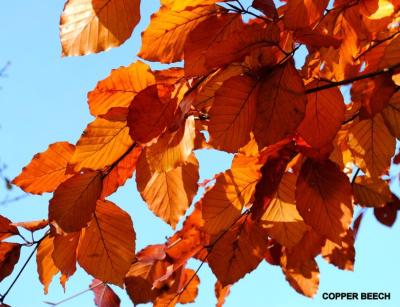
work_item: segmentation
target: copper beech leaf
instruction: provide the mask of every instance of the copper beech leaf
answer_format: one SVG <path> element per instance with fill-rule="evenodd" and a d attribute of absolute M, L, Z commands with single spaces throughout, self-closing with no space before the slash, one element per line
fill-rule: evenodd
<path fill-rule="evenodd" d="M 62 234 L 54 236 L 53 245 L 52 258 L 55 266 L 59 269 L 62 274 L 68 278 L 74 274 L 76 270 L 76 253 L 79 241 L 80 236 L 81 232 L 74 232 L 72 233 Z"/>
<path fill-rule="evenodd" d="M 228 229 L 240 216 L 244 207 L 250 203 L 254 193 L 256 184 L 260 176 L 259 170 L 261 166 L 256 158 L 239 155 L 234 158 L 232 168 L 216 176 L 216 181 L 214 185 L 206 191 L 202 201 L 202 217 L 205 221 L 204 228 L 209 234 L 217 234 L 222 231 Z"/>
<path fill-rule="evenodd" d="M 329 0 L 292 0 L 288 2 L 283 19 L 285 25 L 287 29 L 293 30 L 301 28 L 306 28 L 311 26 L 323 16 L 324 11 L 328 4 Z"/>
<path fill-rule="evenodd" d="M 217 302 L 216 307 L 222 307 L 224 304 L 227 297 L 230 293 L 230 291 L 231 285 L 224 286 L 218 281 L 217 281 L 214 288 L 216 299 L 217 297 Z"/>
<path fill-rule="evenodd" d="M 341 242 L 341 236 L 345 234 L 350 225 L 352 218 L 353 210 L 351 198 L 352 192 L 351 186 L 348 177 L 340 171 L 339 167 L 334 163 L 328 160 L 324 161 L 315 161 L 311 159 L 307 159 L 303 165 L 297 180 L 296 189 L 296 205 L 298 210 L 304 221 L 315 229 L 319 233 L 325 236 L 336 243 Z"/>
<path fill-rule="evenodd" d="M 175 111 L 177 107 L 177 102 L 175 98 L 171 98 L 173 87 L 166 84 L 156 84 L 148 87 L 135 96 L 134 100 L 130 106 L 127 121 L 128 121 L 129 133 L 135 141 L 145 144 L 150 142 L 159 137 L 173 119 Z"/>
<path fill-rule="evenodd" d="M 349 229 L 340 244 L 335 243 L 329 240 L 326 240 L 325 244 L 322 249 L 321 253 L 325 260 L 334 265 L 340 269 L 353 271 L 354 267 L 355 258 L 354 237 L 353 230 Z"/>
<path fill-rule="evenodd" d="M 280 183 L 277 191 L 274 197 L 269 204 L 266 211 L 261 218 L 261 225 L 265 228 L 269 235 L 282 245 L 284 246 L 291 247 L 295 246 L 302 238 L 309 227 L 304 222 L 297 210 L 295 202 L 296 175 L 289 173 L 285 173 Z"/>
<path fill-rule="evenodd" d="M 0 282 L 5 278 L 11 274 L 14 268 L 14 267 L 18 261 L 20 256 L 21 245 L 16 243 L 0 242 Z"/>
<path fill-rule="evenodd" d="M 124 278 L 134 258 L 135 246 L 135 234 L 130 216 L 124 211 L 110 201 L 98 201 L 95 213 L 87 228 L 83 230 L 78 247 L 77 258 L 80 265 L 87 272 L 96 278 L 105 282 L 109 282 L 121 286 Z"/>
<path fill-rule="evenodd" d="M 371 178 L 364 176 L 359 176 L 354 180 L 353 186 L 354 202 L 360 205 L 370 207 L 381 207 L 393 199 L 390 191 L 388 182 L 385 181 L 379 178 Z"/>
<path fill-rule="evenodd" d="M 60 24 L 60 32 L 62 47 L 62 53 L 66 56 L 74 56 L 83 55 L 105 51 L 113 47 L 117 47 L 126 41 L 131 35 L 134 28 L 140 19 L 140 0 L 68 0 L 65 5 Z"/>
<path fill-rule="evenodd" d="M 381 114 L 378 114 L 373 118 L 362 120 L 349 129 L 348 136 L 349 141 L 348 143 L 356 164 L 368 175 L 375 178 L 387 173 L 391 162 L 391 158 L 394 154 L 395 150 L 395 138 L 390 133 L 384 122 Z"/>
<path fill-rule="evenodd" d="M 38 230 L 42 229 L 49 225 L 48 220 L 44 219 L 40 220 L 23 222 L 19 222 L 11 224 L 14 226 L 21 227 L 28 231 L 34 232 Z"/>
<path fill-rule="evenodd" d="M 14 235 L 18 235 L 20 233 L 19 232 L 16 226 L 7 218 L 1 215 L 0 216 L 0 241 L 1 241 L 5 239 Z"/>
<path fill-rule="evenodd" d="M 285 64 L 274 69 L 268 74 L 264 78 L 261 82 L 258 95 L 254 134 L 257 141 L 260 147 L 273 144 L 294 133 L 304 116 L 307 100 L 303 83 L 301 78 L 292 61 L 289 61 Z"/>
<path fill-rule="evenodd" d="M 94 294 L 94 302 L 97 307 L 119 307 L 121 302 L 119 297 L 117 295 L 111 288 L 111 287 L 106 284 L 104 284 L 101 280 L 95 279 L 93 279 L 90 285 L 90 287 Z"/>
<path fill-rule="evenodd" d="M 222 2 L 225 0 L 219 1 L 221 0 L 178 0 L 180 1 L 172 0 L 160 0 L 161 4 L 170 9 L 173 11 L 181 11 L 189 7 L 195 7 L 201 5 L 208 5 L 213 4 L 217 2 Z"/>
<path fill-rule="evenodd" d="M 392 135 L 397 138 L 400 138 L 400 92 L 398 92 L 393 95 L 388 104 L 382 111 L 382 116 L 387 127 Z"/>
<path fill-rule="evenodd" d="M 208 262 L 211 269 L 223 286 L 226 286 L 234 283 L 256 268 L 263 259 L 263 255 L 267 249 L 267 237 L 261 228 L 246 215 L 245 215 L 235 223 L 226 234 L 217 241 L 211 251 L 208 258 Z"/>
<path fill-rule="evenodd" d="M 109 76 L 103 80 L 99 81 L 95 89 L 88 93 L 88 102 L 91 114 L 95 116 L 106 114 L 111 108 L 120 107 L 129 107 L 132 100 L 140 91 L 155 83 L 155 78 L 149 66 L 140 61 L 138 61 L 131 64 L 127 67 L 122 67 L 112 70 Z"/>
<path fill-rule="evenodd" d="M 37 266 L 39 277 L 40 282 L 44 285 L 44 293 L 47 294 L 48 292 L 48 288 L 53 278 L 59 271 L 59 270 L 55 265 L 53 260 L 52 255 L 54 248 L 54 237 L 46 235 L 40 243 L 38 247 L 36 256 Z"/>
<path fill-rule="evenodd" d="M 168 63 L 180 61 L 183 56 L 184 46 L 186 39 L 190 32 L 192 30 L 200 23 L 204 20 L 216 14 L 219 7 L 211 5 L 212 6 L 198 6 L 191 10 L 174 11 L 169 8 L 164 6 L 156 13 L 151 16 L 151 20 L 149 25 L 142 35 L 142 47 L 139 56 L 146 60 L 153 61 L 158 61 L 162 63 Z"/>
<path fill-rule="evenodd" d="M 136 180 L 138 190 L 152 212 L 174 228 L 179 221 L 180 217 L 184 215 L 197 191 L 198 187 L 197 183 L 199 178 L 198 169 L 198 162 L 193 154 L 187 163 L 170 170 L 160 172 L 151 170 L 145 156 L 140 157 L 137 167 Z"/>
<path fill-rule="evenodd" d="M 34 194 L 41 194 L 45 192 L 53 192 L 58 186 L 60 184 L 74 175 L 66 172 L 67 166 L 73 154 L 75 147 L 67 142 L 56 142 L 58 143 L 51 144 L 46 151 L 35 155 L 32 160 L 13 181 L 13 183 L 25 191 Z"/>
<path fill-rule="evenodd" d="M 99 199 L 102 188 L 101 173 L 94 171 L 76 175 L 59 186 L 49 204 L 49 221 L 52 222 L 54 221 L 63 231 L 70 232 L 78 231 L 87 225 L 87 224 L 91 219 L 96 206 L 96 201 Z"/>
<path fill-rule="evenodd" d="M 97 118 L 91 123 L 86 128 L 78 142 L 77 141 L 75 152 L 71 159 L 70 164 L 74 166 L 75 171 L 80 171 L 83 169 L 87 169 L 100 170 L 111 165 L 116 161 L 132 146 L 133 142 L 129 134 L 129 128 L 126 122 L 115 121 L 111 121 L 101 118 Z"/>
<path fill-rule="evenodd" d="M 225 81 L 215 94 L 215 97 L 209 113 L 210 121 L 208 125 L 208 130 L 210 134 L 210 143 L 214 148 L 231 152 L 235 152 L 241 147 L 248 143 L 250 139 L 250 134 L 254 126 L 254 120 L 256 116 L 257 88 L 257 81 L 250 77 L 246 76 L 236 76 Z"/>

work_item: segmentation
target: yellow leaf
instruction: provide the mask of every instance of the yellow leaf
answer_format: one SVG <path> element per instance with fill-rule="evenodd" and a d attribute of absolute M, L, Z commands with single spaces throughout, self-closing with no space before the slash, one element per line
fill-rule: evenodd
<path fill-rule="evenodd" d="M 115 121 L 109 121 L 101 118 L 97 118 L 91 123 L 87 127 L 83 133 L 76 146 L 75 152 L 70 162 L 76 171 L 80 171 L 83 169 L 87 169 L 100 170 L 107 166 L 109 166 L 120 158 L 129 148 L 133 143 L 133 142 L 129 134 L 129 128 L 125 122 Z"/>
<path fill-rule="evenodd" d="M 62 53 L 66 56 L 75 56 L 104 51 L 120 45 L 130 37 L 134 28 L 140 19 L 140 0 L 69 0 L 65 5 L 60 24 L 60 32 L 62 47 Z"/>

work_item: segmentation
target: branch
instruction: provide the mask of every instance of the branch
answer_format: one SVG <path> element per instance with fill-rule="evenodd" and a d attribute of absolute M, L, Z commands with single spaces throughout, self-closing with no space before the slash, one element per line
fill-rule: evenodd
<path fill-rule="evenodd" d="M 52 303 L 54 302 L 49 302 L 45 301 L 44 303 L 45 303 L 51 306 L 57 306 L 68 301 L 73 299 L 87 292 L 92 290 L 101 285 L 105 284 L 106 283 L 102 282 L 97 284 L 93 286 L 92 286 L 85 290 L 79 292 L 69 297 L 58 302 Z"/>
<path fill-rule="evenodd" d="M 353 83 L 353 82 L 366 79 L 375 77 L 376 76 L 388 73 L 393 72 L 395 69 L 400 68 L 400 63 L 397 64 L 377 71 L 376 71 L 360 75 L 353 78 L 351 78 L 335 82 L 331 82 L 331 83 L 316 87 L 308 89 L 304 93 L 309 94 L 320 91 L 336 87 Z"/>

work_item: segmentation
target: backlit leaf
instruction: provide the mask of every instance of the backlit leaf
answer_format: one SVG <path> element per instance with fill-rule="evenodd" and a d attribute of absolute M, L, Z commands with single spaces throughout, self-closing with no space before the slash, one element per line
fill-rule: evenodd
<path fill-rule="evenodd" d="M 120 45 L 130 37 L 134 28 L 140 19 L 140 0 L 68 0 L 65 5 L 60 24 L 62 49 L 65 56 L 74 56 L 100 52 Z"/>
<path fill-rule="evenodd" d="M 0 216 L 0 241 L 4 240 L 5 239 L 14 235 L 18 235 L 19 233 L 19 232 L 15 225 L 13 225 L 11 221 L 7 218 L 1 215 Z"/>
<path fill-rule="evenodd" d="M 14 267 L 18 261 L 20 256 L 21 245 L 16 243 L 0 242 L 0 282 L 5 278 L 11 274 L 14 268 Z"/>
<path fill-rule="evenodd" d="M 306 28 L 311 26 L 322 17 L 323 13 L 329 2 L 329 0 L 292 0 L 288 2 L 284 16 L 284 23 L 287 29 L 293 30 L 301 28 Z"/>
<path fill-rule="evenodd" d="M 48 288 L 53 278 L 59 271 L 55 265 L 52 258 L 52 254 L 54 249 L 54 237 L 46 236 L 40 243 L 36 253 L 37 268 L 40 282 L 44 285 L 44 293 L 47 294 L 48 292 Z"/>
<path fill-rule="evenodd" d="M 97 279 L 93 279 L 92 283 L 90 285 L 91 289 L 93 292 L 95 297 L 94 300 L 96 306 L 99 307 L 119 307 L 120 305 L 120 299 L 111 288 L 111 287 L 99 280 Z"/>
<path fill-rule="evenodd" d="M 355 180 L 353 184 L 353 191 L 354 195 L 355 203 L 359 204 L 363 206 L 372 207 L 381 207 L 391 200 L 391 194 L 388 182 L 383 180 L 379 178 L 371 178 L 364 176 L 358 176 Z"/>
<path fill-rule="evenodd" d="M 135 246 L 135 234 L 130 216 L 124 211 L 111 202 L 107 201 L 97 201 L 96 211 L 88 227 L 84 229 L 78 247 L 78 253 L 77 255 L 78 261 L 82 268 L 97 279 L 119 285 L 123 285 L 123 280 L 134 258 Z"/>
<path fill-rule="evenodd" d="M 46 192 L 53 192 L 58 186 L 60 184 L 69 178 L 73 176 L 73 174 L 66 174 L 66 169 L 69 162 L 72 157 L 74 150 L 74 146 L 66 142 L 59 142 L 50 145 L 48 149 L 42 153 L 36 154 L 28 165 L 22 170 L 21 174 L 14 179 L 13 183 L 19 186 L 26 192 L 36 194 L 40 194 Z"/>

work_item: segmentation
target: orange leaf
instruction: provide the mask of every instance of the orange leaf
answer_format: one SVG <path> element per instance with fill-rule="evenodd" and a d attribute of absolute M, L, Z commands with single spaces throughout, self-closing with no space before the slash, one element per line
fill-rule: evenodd
<path fill-rule="evenodd" d="M 208 126 L 210 137 L 210 143 L 217 149 L 224 150 L 230 152 L 235 152 L 241 147 L 248 143 L 250 139 L 250 133 L 253 129 L 256 112 L 257 88 L 257 81 L 250 77 L 246 76 L 236 76 L 225 81 L 215 94 L 214 101 L 209 112 L 210 120 Z"/>
<path fill-rule="evenodd" d="M 257 163 L 259 158 L 251 158 L 241 155 L 237 155 L 234 159 L 232 168 L 216 176 L 216 184 L 206 191 L 202 203 L 202 214 L 205 221 L 204 229 L 211 234 L 216 234 L 229 228 L 240 216 L 244 207 L 249 204 L 254 194 L 256 185 L 260 176 L 259 170 L 261 165 Z"/>
<path fill-rule="evenodd" d="M 376 178 L 388 172 L 388 170 L 391 163 L 391 158 L 394 154 L 395 150 L 395 139 L 386 127 L 381 114 L 377 114 L 374 118 L 362 120 L 349 129 L 348 134 L 348 143 L 356 164 L 369 176 Z"/>
<path fill-rule="evenodd" d="M 208 258 L 208 262 L 211 269 L 223 286 L 229 285 L 234 283 L 256 268 L 262 260 L 263 256 L 267 249 L 267 237 L 260 227 L 256 224 L 246 215 L 241 218 L 214 246 L 211 251 Z"/>
<path fill-rule="evenodd" d="M 53 278 L 59 271 L 55 265 L 52 258 L 52 254 L 54 249 L 54 237 L 46 236 L 40 243 L 38 248 L 36 257 L 37 263 L 37 268 L 39 276 L 39 280 L 40 280 L 44 287 L 44 293 L 47 294 L 48 292 L 48 288 Z"/>
<path fill-rule="evenodd" d="M 165 6 L 161 7 L 159 11 L 151 16 L 151 20 L 149 25 L 142 35 L 142 47 L 139 56 L 146 60 L 153 61 L 157 61 L 163 63 L 167 63 L 176 62 L 182 60 L 185 41 L 191 30 L 204 20 L 217 13 L 217 7 L 213 5 L 209 6 L 199 6 L 190 10 L 174 11 Z"/>
<path fill-rule="evenodd" d="M 48 220 L 44 219 L 40 220 L 34 221 L 25 222 L 23 222 L 13 223 L 12 225 L 20 227 L 22 227 L 27 230 L 33 232 L 44 228 L 49 225 Z"/>
<path fill-rule="evenodd" d="M 384 120 L 386 125 L 393 136 L 397 138 L 400 138 L 400 92 L 398 92 L 394 94 L 390 100 L 388 105 L 383 109 L 382 114 Z"/>
<path fill-rule="evenodd" d="M 235 62 L 239 62 L 244 59 L 244 57 L 253 51 L 262 47 L 269 47 L 278 45 L 279 39 L 279 28 L 273 23 L 267 25 L 263 22 L 261 23 L 256 23 L 246 24 L 242 23 L 241 27 L 233 34 L 221 41 L 217 41 L 208 47 L 206 55 L 206 63 L 210 71 L 215 68 L 223 67 Z"/>
<path fill-rule="evenodd" d="M 222 285 L 218 280 L 215 284 L 215 293 L 217 300 L 217 302 L 216 307 L 221 307 L 224 305 L 226 298 L 230 293 L 230 291 L 231 285 L 223 286 Z"/>
<path fill-rule="evenodd" d="M 278 17 L 278 12 L 277 12 L 275 4 L 273 0 L 253 0 L 252 5 L 255 9 L 259 10 L 265 14 L 266 16 L 271 18 L 274 19 Z"/>
<path fill-rule="evenodd" d="M 205 74 L 210 71 L 207 61 L 207 54 L 209 50 L 213 50 L 213 45 L 221 41 L 227 41 L 232 36 L 236 35 L 238 31 L 240 31 L 243 25 L 240 14 L 222 14 L 213 16 L 203 21 L 195 27 L 195 29 L 190 32 L 184 46 L 184 51 L 185 59 L 184 63 L 185 69 L 185 77 L 191 77 Z M 209 29 L 216 29 L 210 33 Z"/>
<path fill-rule="evenodd" d="M 81 238 L 79 242 L 77 258 L 80 265 L 87 272 L 96 278 L 100 280 L 122 286 L 124 277 L 128 270 L 134 258 L 135 244 L 135 234 L 130 216 L 124 211 L 111 202 L 107 201 L 97 201 L 96 211 L 88 227 L 83 230 Z"/>
<path fill-rule="evenodd" d="M 330 0 L 290 0 L 287 5 L 283 20 L 286 28 L 292 30 L 309 27 L 316 23 L 323 15 L 324 11 L 328 4 Z"/>
<path fill-rule="evenodd" d="M 198 187 L 197 182 L 199 178 L 198 169 L 198 162 L 193 154 L 186 164 L 178 167 L 167 172 L 163 172 L 151 171 L 150 167 L 146 160 L 145 156 L 141 156 L 138 162 L 136 177 L 137 187 L 142 197 L 146 202 L 150 210 L 174 228 L 175 228 L 181 216 L 185 213 L 197 191 Z"/>
<path fill-rule="evenodd" d="M 64 56 L 74 56 L 100 52 L 120 45 L 126 41 L 131 35 L 134 28 L 140 19 L 140 0 L 132 0 L 128 1 L 120 0 L 68 0 L 64 8 L 60 23 L 60 32 L 62 47 L 62 52 Z"/>
<path fill-rule="evenodd" d="M 339 167 L 334 163 L 328 160 L 319 162 L 308 159 L 303 165 L 297 180 L 296 193 L 296 207 L 306 223 L 314 228 L 319 233 L 325 236 L 336 243 L 341 242 L 341 236 L 345 234 L 351 222 L 353 211 L 351 196 L 352 192 L 348 177 L 340 171 Z"/>
<path fill-rule="evenodd" d="M 128 125 L 130 129 L 130 136 L 136 141 L 142 143 L 148 143 L 158 137 L 166 128 L 172 120 L 177 106 L 177 100 L 171 98 L 173 87 L 169 85 L 161 84 L 157 84 L 148 87 L 139 93 L 134 99 L 129 109 L 128 118 Z"/>
<path fill-rule="evenodd" d="M 108 285 L 97 279 L 93 279 L 92 284 L 91 282 L 90 287 L 94 294 L 95 298 L 94 297 L 94 302 L 97 307 L 119 307 L 120 305 L 120 299 L 115 293 Z"/>
<path fill-rule="evenodd" d="M 19 232 L 15 225 L 13 225 L 11 221 L 7 218 L 1 215 L 0 216 L 0 241 L 4 240 L 5 239 L 14 235 L 18 235 L 19 233 Z"/>
<path fill-rule="evenodd" d="M 201 5 L 208 5 L 213 4 L 217 2 L 223 2 L 220 0 L 178 0 L 180 1 L 172 0 L 160 0 L 161 4 L 173 11 L 181 11 L 189 7 L 195 7 Z"/>
<path fill-rule="evenodd" d="M 70 232 L 77 231 L 85 227 L 92 217 L 96 204 L 97 199 L 99 198 L 102 188 L 101 176 L 99 172 L 86 172 L 88 173 L 78 174 L 68 180 L 59 186 L 49 204 L 49 221 L 57 223 L 63 231 Z"/>
<path fill-rule="evenodd" d="M 379 178 L 371 178 L 364 176 L 357 176 L 353 184 L 354 202 L 363 206 L 372 207 L 380 207 L 384 206 L 387 202 L 391 201 L 392 197 L 389 187 L 389 183 Z"/>
<path fill-rule="evenodd" d="M 322 249 L 322 255 L 326 261 L 334 265 L 340 269 L 345 270 L 353 271 L 354 267 L 355 258 L 354 237 L 353 230 L 349 229 L 342 241 L 340 245 L 333 242 L 328 239 Z"/>
<path fill-rule="evenodd" d="M 329 144 L 335 137 L 341 126 L 342 121 L 344 121 L 345 106 L 342 94 L 341 93 L 338 88 L 332 88 L 307 95 L 308 101 L 306 109 L 305 116 L 298 129 L 298 133 L 303 137 L 305 141 L 313 147 L 320 148 Z"/>
<path fill-rule="evenodd" d="M 108 174 L 104 176 L 103 181 L 103 187 L 102 192 L 100 198 L 103 199 L 112 194 L 121 186 L 123 186 L 128 179 L 132 177 L 134 170 L 135 172 L 137 162 L 142 152 L 142 148 L 137 146 L 135 148 L 123 157 Z"/>
<path fill-rule="evenodd" d="M 195 121 L 193 116 L 189 116 L 177 131 L 171 132 L 167 131 L 158 139 L 156 143 L 146 148 L 146 158 L 152 170 L 161 172 L 165 171 L 166 172 L 184 164 L 190 157 L 194 148 L 195 130 Z"/>
<path fill-rule="evenodd" d="M 304 116 L 307 100 L 304 90 L 304 86 L 301 77 L 291 61 L 288 61 L 287 63 L 274 69 L 271 73 L 266 76 L 260 85 L 259 94 L 257 105 L 255 127 L 254 134 L 257 142 L 261 148 L 267 145 L 273 144 L 292 134 L 300 123 Z"/>
<path fill-rule="evenodd" d="M 269 235 L 283 246 L 292 247 L 298 243 L 301 240 L 308 228 L 307 226 L 298 212 L 295 203 L 295 199 L 296 175 L 289 173 L 285 173 L 280 183 L 275 196 L 269 204 L 266 211 L 261 218 L 262 227 L 266 228 Z"/>
<path fill-rule="evenodd" d="M 73 275 L 76 270 L 76 253 L 79 240 L 80 236 L 80 232 L 71 233 L 60 235 L 56 235 L 53 242 L 54 246 L 52 253 L 52 257 L 54 264 L 61 272 L 66 278 L 68 278 Z"/>
<path fill-rule="evenodd" d="M 50 145 L 48 149 L 42 153 L 36 154 L 28 165 L 23 169 L 21 174 L 14 179 L 13 183 L 19 186 L 26 192 L 34 194 L 40 194 L 46 192 L 52 192 L 57 188 L 59 184 L 63 182 L 74 175 L 71 174 L 66 174 L 66 168 L 73 154 L 74 146 L 66 142 L 59 142 Z"/>
<path fill-rule="evenodd" d="M 98 83 L 95 89 L 88 94 L 88 101 L 91 114 L 95 116 L 106 114 L 111 108 L 120 107 L 128 107 L 135 96 L 141 91 L 147 87 L 155 83 L 155 78 L 149 66 L 140 61 L 138 61 L 131 64 L 127 67 L 122 67 L 112 70 L 110 75 L 106 78 Z"/>
<path fill-rule="evenodd" d="M 21 245 L 16 243 L 0 242 L 0 282 L 5 278 L 11 274 L 14 268 L 14 267 L 18 261 L 20 256 Z"/>
<path fill-rule="evenodd" d="M 129 128 L 126 122 L 114 121 L 109 121 L 101 118 L 97 118 L 91 123 L 87 127 L 83 133 L 76 146 L 76 149 L 70 163 L 77 172 L 86 169 L 100 170 L 107 166 L 111 165 L 116 161 L 132 146 L 133 142 L 129 134 Z"/>

